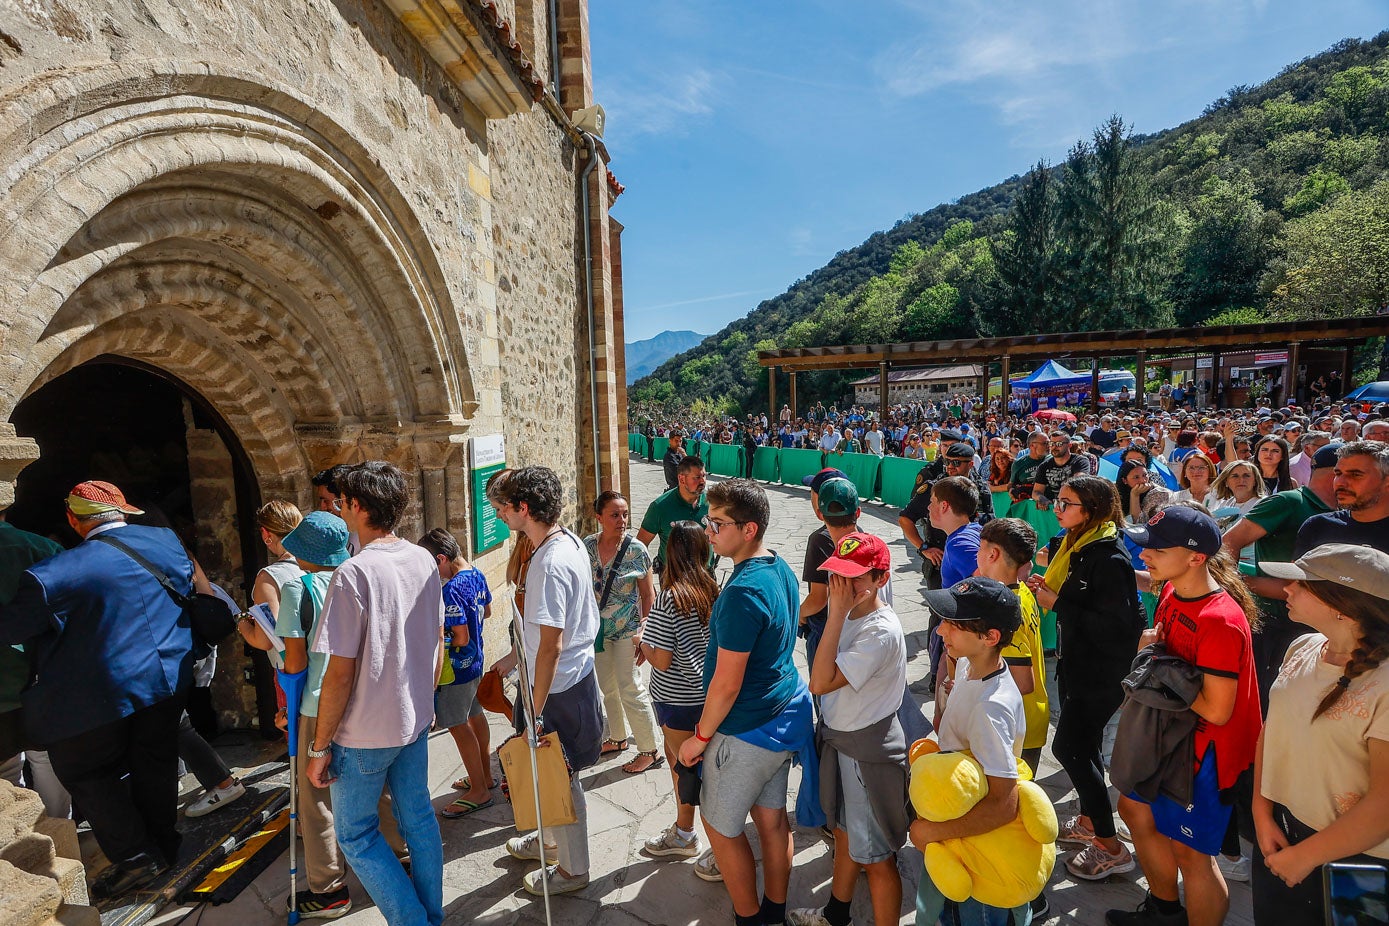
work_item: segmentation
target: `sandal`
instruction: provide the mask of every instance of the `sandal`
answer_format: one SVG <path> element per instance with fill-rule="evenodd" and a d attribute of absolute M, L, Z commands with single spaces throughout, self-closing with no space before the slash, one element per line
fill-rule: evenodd
<path fill-rule="evenodd" d="M 627 740 L 619 741 L 611 739 L 605 740 L 600 749 L 600 757 L 622 753 L 626 751 L 628 747 Z"/>
<path fill-rule="evenodd" d="M 441 810 L 440 815 L 447 819 L 455 819 L 492 806 L 494 801 L 490 798 L 483 802 L 477 803 L 460 798 L 451 803 Z"/>
<path fill-rule="evenodd" d="M 454 790 L 467 791 L 470 787 L 470 777 L 463 777 L 454 781 L 451 787 Z M 489 791 L 497 787 L 495 781 L 487 787 Z"/>
<path fill-rule="evenodd" d="M 664 765 L 665 759 L 656 749 L 646 752 L 640 752 L 630 761 L 621 767 L 626 774 L 638 774 Z M 649 760 L 647 764 L 639 768 L 631 767 L 643 759 Z"/>

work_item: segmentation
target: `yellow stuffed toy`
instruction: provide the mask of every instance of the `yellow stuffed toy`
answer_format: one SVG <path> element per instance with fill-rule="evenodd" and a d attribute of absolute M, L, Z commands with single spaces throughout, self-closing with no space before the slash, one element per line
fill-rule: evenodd
<path fill-rule="evenodd" d="M 1014 820 L 988 833 L 928 844 L 924 852 L 926 872 L 943 895 L 956 903 L 971 898 L 991 907 L 1012 908 L 1038 897 L 1051 875 L 1055 859 L 1058 824 L 1053 805 L 1040 787 L 1030 780 L 1031 772 L 1019 761 L 1018 814 Z M 968 753 L 941 753 L 934 740 L 920 740 L 911 749 L 910 797 L 918 816 L 931 822 L 959 819 L 984 797 L 989 789 L 982 766 Z"/>

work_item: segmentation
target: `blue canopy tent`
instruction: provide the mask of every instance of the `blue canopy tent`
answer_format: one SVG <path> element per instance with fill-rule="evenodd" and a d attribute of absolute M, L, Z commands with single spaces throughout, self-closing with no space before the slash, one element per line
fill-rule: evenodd
<path fill-rule="evenodd" d="M 1092 379 L 1090 372 L 1077 373 L 1052 360 L 1048 360 L 1036 370 L 1026 376 L 1010 380 L 1013 393 L 1020 394 L 1030 402 L 1030 409 L 1034 412 L 1042 408 L 1054 408 L 1064 404 L 1066 394 L 1073 391 L 1079 394 L 1082 402 L 1087 399 Z"/>

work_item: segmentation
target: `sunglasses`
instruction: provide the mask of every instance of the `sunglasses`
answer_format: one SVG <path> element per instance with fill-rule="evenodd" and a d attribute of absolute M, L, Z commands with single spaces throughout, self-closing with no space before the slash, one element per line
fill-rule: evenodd
<path fill-rule="evenodd" d="M 731 525 L 740 526 L 749 522 L 736 520 L 728 521 L 720 521 L 706 516 L 702 521 L 703 526 L 715 535 L 719 534 L 722 527 Z"/>

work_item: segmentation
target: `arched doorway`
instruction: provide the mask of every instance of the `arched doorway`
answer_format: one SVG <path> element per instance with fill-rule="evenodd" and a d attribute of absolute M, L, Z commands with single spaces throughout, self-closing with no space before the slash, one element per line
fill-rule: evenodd
<path fill-rule="evenodd" d="M 266 558 L 256 533 L 254 516 L 261 496 L 245 450 L 217 411 L 193 389 L 158 368 L 117 356 L 101 356 L 45 382 L 17 405 L 10 419 L 20 436 L 33 438 L 39 446 L 40 458 L 21 472 L 7 518 L 14 526 L 53 538 L 70 547 L 78 539 L 65 522 L 63 499 L 75 483 L 92 478 L 115 483 L 145 515 L 132 520 L 172 527 L 196 557 L 210 578 L 240 603 L 247 602 L 251 580 Z M 263 657 L 253 660 L 255 689 L 247 689 L 243 671 L 220 671 L 212 701 L 225 718 L 243 721 L 256 716 L 263 731 L 273 731 L 274 689 Z M 238 641 L 223 643 L 219 660 L 229 669 L 246 660 Z"/>

